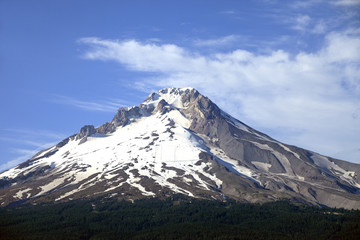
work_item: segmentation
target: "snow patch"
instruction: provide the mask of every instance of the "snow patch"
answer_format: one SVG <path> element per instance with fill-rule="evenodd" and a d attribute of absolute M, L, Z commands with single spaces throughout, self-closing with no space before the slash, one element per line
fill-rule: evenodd
<path fill-rule="evenodd" d="M 276 143 L 283 148 L 285 150 L 293 154 L 297 159 L 301 159 L 299 155 L 296 153 L 290 150 L 289 148 L 282 144 L 278 142 Z"/>
<path fill-rule="evenodd" d="M 15 197 L 19 199 L 23 199 L 24 197 L 23 196 L 24 193 L 27 193 L 29 194 L 27 194 L 27 196 L 25 198 L 29 198 L 31 195 L 31 194 L 27 192 L 31 191 L 33 189 L 31 188 L 26 188 L 28 189 L 24 189 L 17 192 L 14 196 Z"/>
<path fill-rule="evenodd" d="M 266 163 L 254 161 L 250 162 L 257 167 L 255 168 L 259 168 L 257 169 L 264 171 L 269 171 L 269 169 L 270 169 L 272 165 L 270 163 Z"/>
<path fill-rule="evenodd" d="M 293 171 L 291 167 L 291 165 L 288 159 L 282 154 L 276 151 L 272 148 L 266 144 L 262 144 L 257 142 L 251 141 L 254 145 L 261 149 L 270 151 L 280 162 L 284 168 L 287 174 L 291 176 L 296 176 L 296 175 Z"/>
<path fill-rule="evenodd" d="M 227 119 L 228 120 L 227 122 L 231 124 L 237 128 L 246 132 L 251 133 L 247 126 L 246 126 L 238 120 L 234 118 L 230 115 L 226 113 L 223 111 L 221 111 L 221 115 Z"/>
<path fill-rule="evenodd" d="M 347 171 L 343 169 L 337 165 L 333 162 L 330 161 L 327 157 L 320 155 L 316 153 L 311 154 L 311 158 L 317 166 L 326 169 L 330 171 L 336 175 L 339 175 L 341 179 L 358 188 L 360 188 L 360 184 L 356 182 L 353 178 L 355 176 L 355 172 L 351 171 Z"/>
<path fill-rule="evenodd" d="M 41 192 L 40 192 L 36 195 L 34 195 L 36 196 L 34 197 L 39 196 L 50 191 L 54 189 L 60 185 L 64 183 L 64 182 L 63 178 L 58 178 L 54 180 L 54 181 L 47 184 L 43 186 L 41 186 Z"/>
<path fill-rule="evenodd" d="M 170 119 L 174 120 L 174 122 L 185 128 L 189 128 L 191 124 L 191 122 L 186 118 L 177 110 L 171 110 L 167 115 Z"/>
<path fill-rule="evenodd" d="M 238 161 L 230 158 L 224 153 L 223 153 L 221 149 L 215 148 L 211 148 L 211 153 L 217 157 L 216 161 L 223 165 L 224 166 L 230 171 L 235 173 L 241 176 L 245 177 L 262 186 L 262 183 L 258 180 L 256 179 L 257 175 L 255 172 L 250 169 L 245 167 L 238 164 Z"/>

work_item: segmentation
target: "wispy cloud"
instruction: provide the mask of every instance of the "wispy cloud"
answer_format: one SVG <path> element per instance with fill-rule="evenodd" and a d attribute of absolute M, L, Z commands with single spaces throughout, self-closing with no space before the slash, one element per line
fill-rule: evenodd
<path fill-rule="evenodd" d="M 18 154 L 29 155 L 34 155 L 39 151 L 35 150 L 24 149 L 14 148 L 16 149 L 12 149 L 12 151 Z"/>
<path fill-rule="evenodd" d="M 359 26 L 359 14 L 360 0 L 333 0 L 329 1 L 323 0 L 306 0 L 302 1 L 290 1 L 282 3 L 282 7 L 279 6 L 279 2 L 271 6 L 277 6 L 276 14 L 272 13 L 268 15 L 269 19 L 275 22 L 285 25 L 294 30 L 300 31 L 303 34 L 326 34 L 332 31 L 339 31 L 339 29 L 345 29 L 352 25 L 355 26 Z"/>
<path fill-rule="evenodd" d="M 327 32 L 329 24 L 330 25 L 329 21 L 328 21 L 324 19 L 312 18 L 310 16 L 301 14 L 296 17 L 292 19 L 288 20 L 287 21 L 292 25 L 290 25 L 292 29 L 306 33 L 315 34 L 323 34 Z"/>
<path fill-rule="evenodd" d="M 311 18 L 307 15 L 300 15 L 295 18 L 295 23 L 293 27 L 294 29 L 303 31 L 307 28 L 311 21 Z"/>
<path fill-rule="evenodd" d="M 320 20 L 316 23 L 311 31 L 313 33 L 318 34 L 322 34 L 326 32 L 328 28 L 328 24 L 326 24 L 324 20 L 320 19 L 322 20 Z"/>
<path fill-rule="evenodd" d="M 15 158 L 0 165 L 0 172 L 4 171 L 5 170 L 9 169 L 27 160 L 31 158 L 36 152 L 34 150 L 33 154 L 24 154 Z"/>
<path fill-rule="evenodd" d="M 0 129 L 1 136 L 0 141 L 7 143 L 11 143 L 17 145 L 35 147 L 40 150 L 49 147 L 59 141 L 67 137 L 67 135 L 65 134 L 43 130 L 16 129 Z"/>
<path fill-rule="evenodd" d="M 84 110 L 91 111 L 110 112 L 114 113 L 121 107 L 127 106 L 126 104 L 127 102 L 123 100 L 114 99 L 105 101 L 93 102 L 95 101 L 87 101 L 81 100 L 66 96 L 56 95 L 50 101 L 60 104 L 69 105 Z"/>
<path fill-rule="evenodd" d="M 220 12 L 221 14 L 232 15 L 236 14 L 236 11 L 232 10 L 225 10 Z"/>
<path fill-rule="evenodd" d="M 0 137 L 0 141 L 4 141 L 12 143 L 26 145 L 34 147 L 40 148 L 47 144 L 46 142 L 42 142 L 31 140 L 25 139 L 24 137 L 18 138 L 18 136 L 14 137 Z"/>
<path fill-rule="evenodd" d="M 0 131 L 23 136 L 23 137 L 17 140 L 21 140 L 28 137 L 40 136 L 43 138 L 51 138 L 58 139 L 66 137 L 64 134 L 56 132 L 54 132 L 46 130 L 38 130 L 20 129 L 5 128 L 7 129 L 2 128 L 4 129 L 0 129 Z"/>
<path fill-rule="evenodd" d="M 91 47 L 84 53 L 85 58 L 93 60 L 115 61 L 125 66 L 132 71 L 156 73 L 158 77 L 152 77 L 137 84 L 150 87 L 192 86 L 197 88 L 220 104 L 225 109 L 242 120 L 262 129 L 286 129 L 296 134 L 290 139 L 289 134 L 275 136 L 285 141 L 313 149 L 331 154 L 334 150 L 346 145 L 356 147 L 360 140 L 359 120 L 352 117 L 359 104 L 358 100 L 360 96 L 360 35 L 347 32 L 334 32 L 327 35 L 323 48 L 313 53 L 300 52 L 294 55 L 282 50 L 274 50 L 266 54 L 260 54 L 238 49 L 231 52 L 203 55 L 173 44 L 148 44 L 133 40 L 122 41 L 93 38 L 80 39 L 80 42 Z"/>
<path fill-rule="evenodd" d="M 329 4 L 337 6 L 351 7 L 352 6 L 360 5 L 360 0 L 318 0 L 304 0 L 300 1 L 293 1 L 290 6 L 293 8 L 300 9 L 309 8 L 314 6 L 315 5 L 324 4 Z"/>
<path fill-rule="evenodd" d="M 351 6 L 360 5 L 360 0 L 334 0 L 336 1 L 332 1 L 330 2 L 334 5 L 341 6 Z"/>
<path fill-rule="evenodd" d="M 7 154 L 7 158 L 10 160 L 0 165 L 0 172 L 4 170 L 8 169 L 17 165 L 24 161 L 28 160 L 38 152 L 45 149 L 49 148 L 68 136 L 68 135 L 56 132 L 53 132 L 46 130 L 12 129 L 0 129 L 0 136 L 1 150 L 6 149 Z M 3 155 L 6 152 L 2 152 Z"/>
<path fill-rule="evenodd" d="M 317 4 L 325 3 L 324 2 L 324 0 L 302 0 L 300 1 L 291 1 L 291 3 L 290 7 L 297 9 L 302 9 L 312 7 Z M 327 0 L 325 0 L 326 3 Z"/>
<path fill-rule="evenodd" d="M 194 43 L 196 46 L 203 47 L 219 47 L 224 46 L 231 45 L 237 42 L 242 39 L 242 37 L 237 35 L 228 35 L 228 36 L 212 39 L 201 40 L 199 39 L 194 41 Z"/>

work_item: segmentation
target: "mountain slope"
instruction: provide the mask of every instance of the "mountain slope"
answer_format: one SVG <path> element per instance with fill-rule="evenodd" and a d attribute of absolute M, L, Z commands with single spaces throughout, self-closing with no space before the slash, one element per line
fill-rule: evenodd
<path fill-rule="evenodd" d="M 90 198 L 98 196 L 111 197 L 130 200 L 147 197 L 166 197 L 174 193 L 179 193 L 194 197 L 221 199 L 231 198 L 248 202 L 264 202 L 287 198 L 311 204 L 360 209 L 360 165 L 330 158 L 299 148 L 281 143 L 235 119 L 223 111 L 207 98 L 192 88 L 172 88 L 153 93 L 139 106 L 127 108 L 120 108 L 112 120 L 97 128 L 91 125 L 85 126 L 76 134 L 65 139 L 55 146 L 38 153 L 31 159 L 14 168 L 0 174 L 0 201 L 2 206 L 19 201 L 39 202 L 44 201 L 63 201 L 80 198 Z"/>

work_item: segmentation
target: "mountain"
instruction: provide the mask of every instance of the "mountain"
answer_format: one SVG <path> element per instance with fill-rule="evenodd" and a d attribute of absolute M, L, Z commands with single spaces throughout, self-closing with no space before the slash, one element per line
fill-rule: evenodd
<path fill-rule="evenodd" d="M 191 197 L 223 200 L 229 198 L 245 202 L 266 202 L 285 199 L 314 205 L 360 209 L 360 165 L 327 157 L 317 153 L 279 142 L 239 121 L 223 111 L 208 98 L 192 88 L 168 88 L 153 93 L 138 107 L 120 108 L 112 120 L 96 128 L 91 125 L 83 126 L 79 132 L 65 139 L 56 145 L 37 154 L 27 161 L 0 174 L 0 206 L 26 201 L 31 203 L 68 201 L 73 199 L 101 197 L 131 200 L 152 197 L 164 198 L 176 194 L 183 194 Z"/>

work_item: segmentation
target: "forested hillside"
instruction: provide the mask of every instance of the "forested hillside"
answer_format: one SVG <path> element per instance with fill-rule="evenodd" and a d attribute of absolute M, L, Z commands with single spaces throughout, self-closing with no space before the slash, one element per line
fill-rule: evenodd
<path fill-rule="evenodd" d="M 313 207 L 302 205 L 294 205 L 288 202 L 277 202 L 260 205 L 231 202 L 224 202 L 190 199 L 185 199 L 181 197 L 175 197 L 164 200 L 152 199 L 139 200 L 133 203 L 125 201 L 105 200 L 88 201 L 80 200 L 64 203 L 41 205 L 21 205 L 0 209 L 0 239 L 357 239 L 360 234 L 360 211 L 352 211 L 341 209 L 336 209 Z"/>

